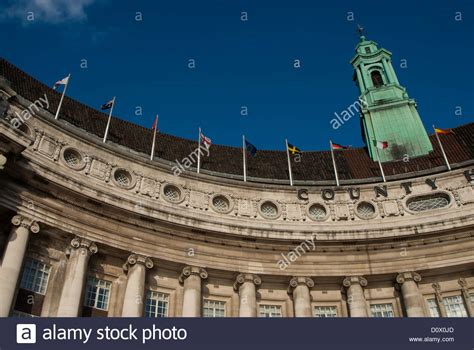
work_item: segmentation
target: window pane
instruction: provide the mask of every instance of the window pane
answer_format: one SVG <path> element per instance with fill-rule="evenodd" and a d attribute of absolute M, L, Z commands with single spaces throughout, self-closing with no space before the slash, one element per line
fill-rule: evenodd
<path fill-rule="evenodd" d="M 467 313 L 463 300 L 461 296 L 454 296 L 450 297 L 445 297 L 443 300 L 444 305 L 445 305 L 447 317 L 467 317 Z"/>
<path fill-rule="evenodd" d="M 436 299 L 432 298 L 434 299 L 428 299 L 427 302 L 431 317 L 440 317 L 439 307 L 437 302 Z"/>
<path fill-rule="evenodd" d="M 260 305 L 259 309 L 259 313 L 260 317 L 282 317 L 281 308 L 281 306 L 277 305 Z"/>
<path fill-rule="evenodd" d="M 148 291 L 146 300 L 145 305 L 145 317 L 167 317 L 168 315 L 169 295 L 167 294 L 152 291 Z"/>
<path fill-rule="evenodd" d="M 212 300 L 206 300 L 204 301 L 203 310 L 203 317 L 225 317 L 225 302 Z"/>
<path fill-rule="evenodd" d="M 26 259 L 24 265 L 21 279 L 20 284 L 20 288 L 35 292 L 41 294 L 45 294 L 50 273 L 51 267 L 39 261 L 32 259 Z"/>
<path fill-rule="evenodd" d="M 337 317 L 337 307 L 335 306 L 317 306 L 315 307 L 314 308 L 314 317 L 320 317 L 324 318 L 333 317 Z"/>
<path fill-rule="evenodd" d="M 104 310 L 108 310 L 108 305 L 111 283 L 107 281 L 94 278 L 88 278 L 86 289 L 86 295 L 84 303 L 85 306 L 91 307 Z"/>
<path fill-rule="evenodd" d="M 372 317 L 394 317 L 393 308 L 392 304 L 373 304 L 369 307 L 371 307 L 371 311 Z"/>

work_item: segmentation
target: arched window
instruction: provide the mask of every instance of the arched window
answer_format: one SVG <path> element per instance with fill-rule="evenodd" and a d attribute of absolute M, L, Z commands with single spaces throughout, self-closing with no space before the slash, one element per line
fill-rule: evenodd
<path fill-rule="evenodd" d="M 374 86 L 374 87 L 378 88 L 382 86 L 383 86 L 383 80 L 381 74 L 379 70 L 375 70 L 371 72 L 371 76 L 372 82 Z"/>

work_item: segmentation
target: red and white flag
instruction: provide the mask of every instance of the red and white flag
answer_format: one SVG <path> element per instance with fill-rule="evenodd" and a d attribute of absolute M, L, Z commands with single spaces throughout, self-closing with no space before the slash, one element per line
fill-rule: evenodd
<path fill-rule="evenodd" d="M 158 120 L 158 116 L 157 114 L 154 122 L 152 126 L 152 130 L 159 131 L 157 130 Z"/>
<path fill-rule="evenodd" d="M 200 135 L 201 141 L 207 149 L 209 149 L 212 143 L 212 140 L 211 139 L 207 137 L 201 132 Z"/>
<path fill-rule="evenodd" d="M 377 141 L 376 143 L 376 147 L 380 149 L 384 149 L 388 148 L 388 142 L 386 141 Z"/>
<path fill-rule="evenodd" d="M 53 89 L 55 89 L 60 85 L 67 85 L 69 80 L 69 76 L 66 77 L 58 81 L 54 84 Z"/>
<path fill-rule="evenodd" d="M 332 147 L 334 150 L 339 149 L 348 149 L 349 147 L 350 146 L 345 146 L 335 143 L 331 142 Z"/>

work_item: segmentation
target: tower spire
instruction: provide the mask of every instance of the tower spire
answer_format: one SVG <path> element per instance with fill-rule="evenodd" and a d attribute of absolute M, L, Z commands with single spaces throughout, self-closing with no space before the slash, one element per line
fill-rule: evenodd
<path fill-rule="evenodd" d="M 432 145 L 417 110 L 415 100 L 410 98 L 405 88 L 399 82 L 391 61 L 392 53 L 383 48 L 379 48 L 377 43 L 366 39 L 364 35 L 364 28 L 358 25 L 360 40 L 356 47 L 356 54 L 351 62 L 354 68 L 354 77 L 360 93 L 359 101 L 363 100 L 367 103 L 360 106 L 360 111 L 363 128 L 363 136 L 371 158 L 376 161 L 386 162 L 425 155 L 433 150 Z M 376 146 L 373 140 L 383 140 L 388 142 L 389 147 L 382 152 L 377 153 Z"/>

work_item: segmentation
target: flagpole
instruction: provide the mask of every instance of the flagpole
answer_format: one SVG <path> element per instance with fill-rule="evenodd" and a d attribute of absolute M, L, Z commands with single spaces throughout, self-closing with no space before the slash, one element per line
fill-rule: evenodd
<path fill-rule="evenodd" d="M 288 147 L 288 143 L 287 139 L 285 139 L 286 149 L 288 163 L 289 175 L 290 182 L 290 186 L 293 186 L 293 180 L 292 173 L 291 162 Z"/>
<path fill-rule="evenodd" d="M 246 152 L 245 141 L 245 137 L 243 134 L 242 138 L 243 144 L 243 166 L 244 182 L 248 181 L 247 180 L 246 163 Z"/>
<path fill-rule="evenodd" d="M 197 173 L 200 173 L 200 158 L 201 148 L 200 150 L 201 144 L 201 129 L 199 126 L 198 131 L 199 129 L 198 142 L 198 160 L 197 169 Z"/>
<path fill-rule="evenodd" d="M 451 171 L 451 167 L 443 147 L 435 127 L 433 124 L 433 128 L 435 132 L 436 137 L 438 142 L 443 155 L 445 161 L 449 171 Z"/>
<path fill-rule="evenodd" d="M 332 140 L 330 140 L 330 144 L 332 160 L 334 172 L 336 181 L 336 184 L 339 188 L 339 181 L 337 169 L 335 159 L 333 145 Z"/>
<path fill-rule="evenodd" d="M 112 101 L 112 105 L 110 110 L 109 113 L 108 121 L 106 127 L 105 133 L 104 134 L 103 143 L 105 143 L 107 138 L 108 133 L 110 125 L 112 114 L 115 103 L 115 96 L 114 96 Z"/>
<path fill-rule="evenodd" d="M 70 75 L 69 73 L 67 82 L 63 90 L 63 91 L 58 107 L 55 117 L 55 120 L 57 120 L 59 116 L 60 109 L 62 105 L 65 94 L 69 83 L 69 81 L 71 74 Z"/>
<path fill-rule="evenodd" d="M 157 114 L 155 122 L 155 126 L 153 138 L 153 142 L 150 156 L 150 160 L 153 160 L 155 151 L 155 145 L 156 137 L 158 126 L 158 116 Z"/>
<path fill-rule="evenodd" d="M 377 146 L 376 144 L 376 148 L 375 146 L 378 162 L 381 173 L 382 174 L 383 182 L 386 182 L 386 180 L 382 165 L 380 159 L 379 151 Z"/>

